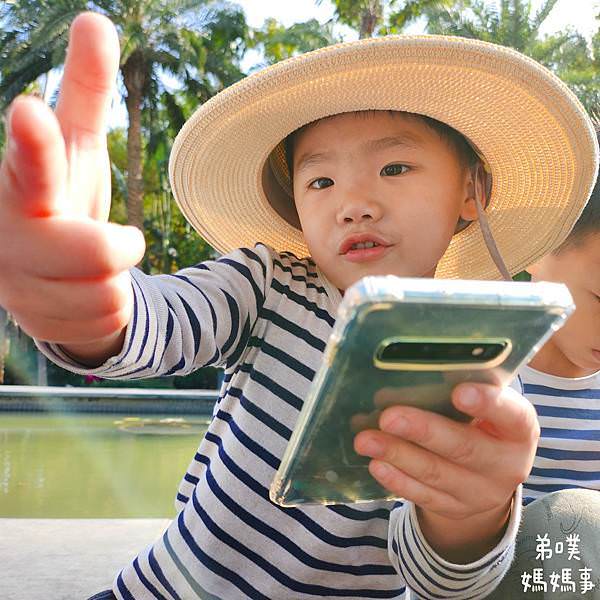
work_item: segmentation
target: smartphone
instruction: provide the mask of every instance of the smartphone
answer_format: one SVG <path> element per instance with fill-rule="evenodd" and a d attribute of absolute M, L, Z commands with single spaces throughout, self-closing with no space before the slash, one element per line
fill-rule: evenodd
<path fill-rule="evenodd" d="M 519 367 L 529 361 L 541 346 L 565 321 L 574 308 L 572 297 L 564 284 L 548 283 L 413 279 L 390 276 L 370 276 L 361 280 L 346 291 L 320 367 L 316 374 L 270 490 L 270 500 L 280 505 L 353 503 L 392 498 L 391 494 L 377 483 L 367 470 L 369 459 L 354 452 L 353 439 L 360 430 L 377 427 L 379 413 L 388 406 L 399 404 L 419 407 L 462 421 L 469 418 L 454 408 L 450 401 L 452 389 L 461 382 L 482 382 L 505 386 L 513 380 Z"/>

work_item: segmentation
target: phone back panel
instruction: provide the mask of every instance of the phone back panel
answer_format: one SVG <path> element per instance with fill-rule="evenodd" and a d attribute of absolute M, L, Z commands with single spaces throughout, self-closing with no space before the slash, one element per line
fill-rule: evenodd
<path fill-rule="evenodd" d="M 367 469 L 369 459 L 358 455 L 353 448 L 353 438 L 359 430 L 377 427 L 379 412 L 393 404 L 403 404 L 426 409 L 460 420 L 467 416 L 455 410 L 450 401 L 451 390 L 460 382 L 485 382 L 505 386 L 513 380 L 519 367 L 528 360 L 555 330 L 560 327 L 573 307 L 567 288 L 559 284 L 404 279 L 387 276 L 365 278 L 347 290 L 320 368 L 316 375 L 270 491 L 271 500 L 281 505 L 290 506 L 306 503 L 350 503 L 392 498 L 390 494 L 372 478 Z M 384 340 L 399 340 L 426 347 L 440 341 L 490 342 L 505 341 L 505 348 L 496 358 L 476 363 L 441 360 L 422 365 L 419 360 L 389 364 L 381 361 L 381 347 Z"/>

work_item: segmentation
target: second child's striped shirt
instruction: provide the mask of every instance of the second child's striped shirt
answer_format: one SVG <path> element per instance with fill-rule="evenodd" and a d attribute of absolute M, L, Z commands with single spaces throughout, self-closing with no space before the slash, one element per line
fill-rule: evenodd
<path fill-rule="evenodd" d="M 566 378 L 554 376 L 526 367 L 520 373 L 524 394 L 536 408 L 541 430 L 541 435 L 532 472 L 524 485 L 523 499 L 527 503 L 550 492 L 573 488 L 586 488 L 600 491 L 600 372 L 581 378 Z"/>

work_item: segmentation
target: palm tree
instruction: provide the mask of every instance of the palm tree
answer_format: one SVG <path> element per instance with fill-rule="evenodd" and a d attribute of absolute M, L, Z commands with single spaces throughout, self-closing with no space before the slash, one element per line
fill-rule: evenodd
<path fill-rule="evenodd" d="M 552 10 L 558 0 L 546 0 L 537 13 L 533 16 L 530 0 L 502 0 L 498 3 L 488 0 L 459 0 L 448 7 L 433 7 L 426 10 L 429 32 L 475 38 L 508 46 L 524 52 L 538 41 L 539 29 Z"/>
<path fill-rule="evenodd" d="M 430 8 L 425 11 L 429 32 L 474 38 L 514 48 L 556 71 L 565 70 L 574 61 L 589 60 L 587 44 L 584 38 L 578 33 L 569 29 L 541 38 L 540 29 L 552 11 L 558 0 L 545 0 L 535 13 L 529 0 L 501 0 L 494 2 L 487 0 L 460 0 L 451 6 Z"/>
<path fill-rule="evenodd" d="M 571 86 L 588 108 L 592 108 L 593 103 L 598 101 L 599 72 L 595 65 L 599 62 L 593 60 L 586 39 L 579 33 L 569 29 L 542 37 L 540 33 L 540 29 L 559 0 L 545 0 L 535 12 L 529 0 L 460 0 L 447 7 L 430 7 L 425 12 L 429 32 L 475 38 L 514 48 L 548 67 Z"/>
<path fill-rule="evenodd" d="M 83 10 L 94 10 L 108 16 L 118 28 L 121 46 L 120 68 L 128 117 L 127 154 L 127 210 L 129 223 L 143 228 L 142 130 L 143 126 L 143 110 L 154 111 L 159 101 L 171 96 L 170 87 L 164 83 L 166 76 L 183 85 L 202 102 L 220 88 L 243 76 L 238 65 L 244 50 L 247 31 L 244 15 L 239 7 L 210 0 L 16 0 L 0 7 L 0 21 L 4 26 L 0 38 L 0 57 L 3 76 L 0 82 L 0 110 L 8 104 L 26 85 L 64 61 L 68 29 L 74 17 Z"/>
<path fill-rule="evenodd" d="M 334 4 L 336 8 L 336 15 L 340 21 L 359 31 L 359 38 L 372 37 L 375 33 L 377 26 L 381 23 L 384 13 L 384 1 L 380 0 L 336 0 Z"/>
<path fill-rule="evenodd" d="M 335 19 L 341 23 L 357 30 L 361 39 L 389 33 L 400 33 L 408 24 L 422 15 L 427 8 L 434 7 L 439 5 L 444 6 L 450 4 L 450 0 L 332 0 L 335 7 Z M 322 0 L 317 0 L 317 4 L 321 4 Z"/>
<path fill-rule="evenodd" d="M 333 32 L 333 23 L 321 24 L 315 19 L 285 27 L 272 17 L 265 20 L 262 27 L 252 32 L 248 47 L 260 50 L 267 64 L 271 64 L 298 54 L 313 50 L 341 41 L 341 38 L 337 38 Z"/>

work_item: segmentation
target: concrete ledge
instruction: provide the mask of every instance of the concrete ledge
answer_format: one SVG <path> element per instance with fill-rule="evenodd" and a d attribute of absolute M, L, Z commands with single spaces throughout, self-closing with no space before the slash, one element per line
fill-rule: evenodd
<path fill-rule="evenodd" d="M 139 414 L 152 414 L 163 413 L 172 415 L 198 414 L 210 417 L 218 396 L 218 390 L 206 390 L 93 387 L 27 386 L 0 385 L 0 412 L 98 413 Z"/>
<path fill-rule="evenodd" d="M 144 548 L 160 536 L 169 524 L 170 519 L 0 519 L 0 594 L 3 600 L 84 600 L 98 592 L 111 587 L 113 579 L 121 568 Z"/>

